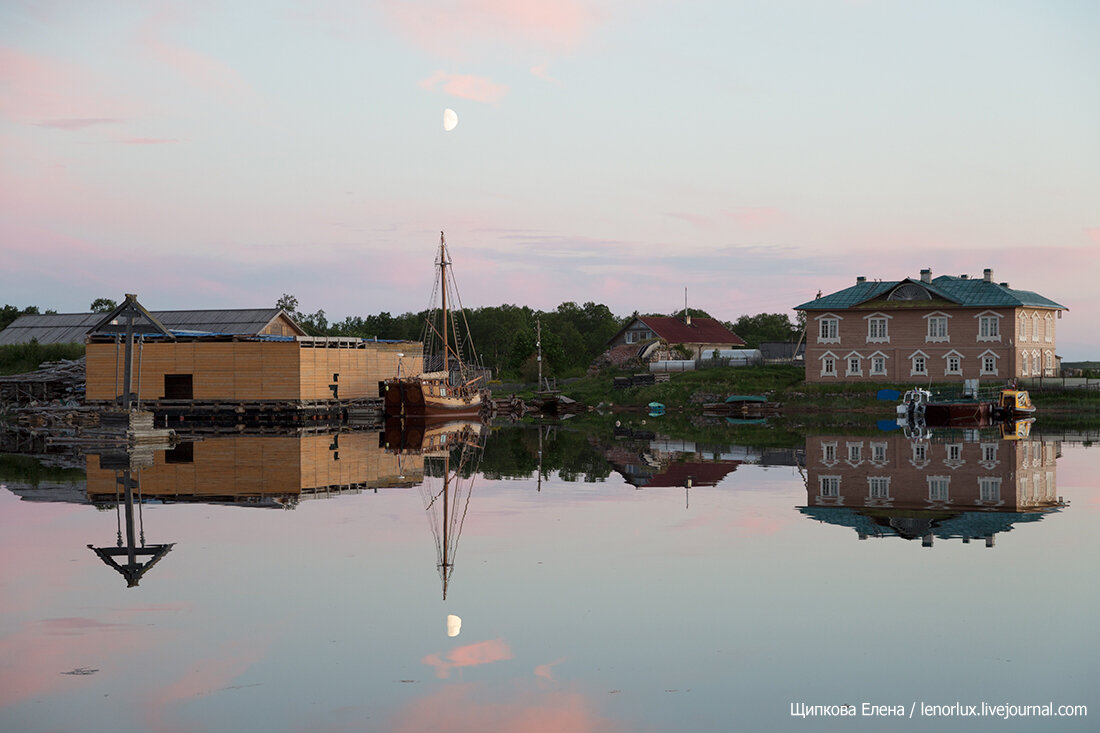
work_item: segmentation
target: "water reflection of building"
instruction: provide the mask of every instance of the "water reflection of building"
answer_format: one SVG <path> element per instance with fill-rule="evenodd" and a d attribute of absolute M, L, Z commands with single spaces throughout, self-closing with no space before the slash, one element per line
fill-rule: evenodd
<path fill-rule="evenodd" d="M 423 458 L 416 455 L 394 455 L 380 447 L 379 434 L 374 432 L 347 432 L 331 434 L 292 436 L 238 436 L 213 438 L 191 443 L 181 443 L 172 450 L 156 453 L 150 465 L 140 470 L 140 500 L 217 502 L 292 507 L 302 499 L 391 487 L 410 488 L 419 484 L 423 477 Z M 103 464 L 99 455 L 87 455 L 87 495 L 92 502 L 115 501 L 116 472 Z"/>
<path fill-rule="evenodd" d="M 987 546 L 993 546 L 995 536 L 1019 523 L 1036 521 L 1062 505 L 1056 493 L 1056 465 L 1061 443 L 1036 439 L 1002 440 L 999 434 L 973 430 L 941 433 L 930 439 L 910 439 L 898 433 L 872 437 L 840 435 L 807 437 L 807 506 L 799 509 L 810 518 L 855 529 L 860 538 L 892 536 L 922 540 L 923 545 L 932 546 L 934 539 L 984 539 Z"/>
<path fill-rule="evenodd" d="M 604 455 L 626 482 L 636 488 L 651 488 L 674 487 L 684 488 L 716 486 L 742 464 L 773 466 L 778 465 L 801 465 L 799 451 L 774 449 L 768 450 L 742 446 L 707 446 L 690 441 L 654 439 L 617 441 L 604 449 Z"/>

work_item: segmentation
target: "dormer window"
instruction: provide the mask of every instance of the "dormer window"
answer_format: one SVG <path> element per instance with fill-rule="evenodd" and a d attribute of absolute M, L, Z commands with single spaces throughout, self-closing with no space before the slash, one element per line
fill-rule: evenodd
<path fill-rule="evenodd" d="M 908 301 L 931 300 L 932 296 L 930 292 L 924 288 L 914 283 L 907 282 L 898 286 L 887 295 L 887 300 L 898 301 Z"/>

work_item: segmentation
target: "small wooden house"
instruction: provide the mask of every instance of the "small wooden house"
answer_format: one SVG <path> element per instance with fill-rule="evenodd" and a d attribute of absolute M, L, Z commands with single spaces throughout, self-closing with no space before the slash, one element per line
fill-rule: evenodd
<path fill-rule="evenodd" d="M 112 402 L 125 391 L 125 332 L 139 333 L 131 351 L 132 376 L 129 390 L 142 403 L 163 401 L 228 402 L 312 402 L 379 397 L 379 383 L 392 376 L 420 374 L 422 346 L 419 342 L 382 341 L 340 337 L 313 337 L 304 335 L 296 323 L 281 311 L 268 320 L 234 321 L 227 312 L 201 311 L 203 316 L 185 323 L 189 328 L 171 328 L 128 295 L 127 301 L 90 328 L 86 346 L 86 402 Z M 252 329 L 257 323 L 263 326 L 258 333 Z M 199 325 L 220 331 L 200 330 Z"/>
<path fill-rule="evenodd" d="M 691 351 L 694 358 L 700 358 L 703 349 L 729 349 L 745 347 L 745 342 L 721 323 L 713 318 L 695 317 L 637 316 L 608 341 L 608 349 L 627 344 L 640 344 L 646 341 L 659 340 L 671 346 L 682 345 Z"/>
<path fill-rule="evenodd" d="M 423 457 L 418 455 L 399 456 L 380 447 L 377 433 L 351 432 L 300 436 L 232 436 L 179 444 L 175 449 L 153 453 L 153 465 L 144 467 L 133 479 L 140 480 L 141 496 L 166 501 L 213 501 L 237 503 L 257 503 L 265 499 L 292 504 L 305 497 L 354 490 L 418 485 L 423 480 Z M 100 455 L 89 454 L 86 461 L 88 498 L 94 502 L 115 501 L 118 469 L 110 466 Z"/>

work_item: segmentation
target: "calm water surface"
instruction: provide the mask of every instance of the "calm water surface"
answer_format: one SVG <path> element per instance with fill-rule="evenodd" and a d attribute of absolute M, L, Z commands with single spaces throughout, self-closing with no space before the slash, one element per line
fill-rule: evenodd
<path fill-rule="evenodd" d="M 15 731 L 363 731 L 1096 730 L 1100 712 L 1100 571 L 1100 450 L 1058 436 L 1011 441 L 987 434 L 943 435 L 924 442 L 891 435 L 812 436 L 799 449 L 765 451 L 729 445 L 705 446 L 639 433 L 618 436 L 508 428 L 495 430 L 479 454 L 450 453 L 445 498 L 442 454 L 386 451 L 384 434 L 217 438 L 145 457 L 91 455 L 76 478 L 6 469 L 0 508 L 0 729 Z M 1088 705 L 1088 717 L 1010 719 L 921 716 L 920 704 Z M 903 718 L 792 717 L 792 705 L 856 705 L 903 706 Z M 135 484 L 134 533 L 140 576 L 131 588 L 125 576 L 126 514 L 114 501 L 126 468 Z"/>

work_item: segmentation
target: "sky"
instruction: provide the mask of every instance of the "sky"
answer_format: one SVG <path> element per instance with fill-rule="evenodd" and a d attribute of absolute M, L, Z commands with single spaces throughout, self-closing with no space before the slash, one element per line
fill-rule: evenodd
<path fill-rule="evenodd" d="M 323 309 L 329 318 L 422 310 L 430 301 L 439 231 L 445 231 L 465 307 L 517 304 L 548 311 L 565 301 L 605 303 L 617 314 L 676 311 L 688 302 L 722 320 L 763 312 L 792 313 L 793 306 L 854 284 L 857 275 L 882 280 L 994 270 L 994 279 L 1053 299 L 1069 308 L 1059 324 L 1058 349 L 1065 360 L 1100 358 L 1095 322 L 1100 321 L 1100 6 L 1090 0 L 891 1 L 887 0 L 402 0 L 124 1 L 0 0 L 0 302 L 80 313 L 96 298 L 135 293 L 146 307 L 157 309 L 268 307 L 289 292 L 305 313 Z M 458 127 L 444 131 L 443 113 L 456 112 Z"/>

